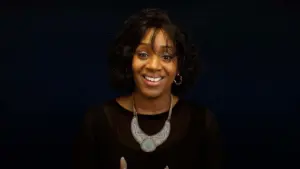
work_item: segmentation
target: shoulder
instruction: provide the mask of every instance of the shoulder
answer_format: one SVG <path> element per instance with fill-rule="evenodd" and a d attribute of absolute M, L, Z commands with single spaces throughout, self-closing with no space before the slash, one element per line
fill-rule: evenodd
<path fill-rule="evenodd" d="M 215 116 L 214 114 L 208 106 L 195 102 L 197 101 L 189 100 L 182 100 L 182 108 L 186 109 L 184 110 L 190 112 L 191 115 L 193 120 L 197 120 L 199 122 L 204 123 L 206 127 L 210 126 L 213 121 L 215 120 Z"/>
<path fill-rule="evenodd" d="M 181 102 L 181 108 L 184 109 L 189 112 L 193 115 L 198 116 L 206 116 L 210 111 L 210 109 L 206 106 L 202 104 L 198 103 L 195 101 L 194 100 L 182 99 Z"/>
<path fill-rule="evenodd" d="M 198 103 L 193 100 L 187 99 L 181 99 L 182 105 L 187 109 L 190 111 L 197 112 L 202 112 L 202 113 L 206 111 L 207 111 L 207 107 L 204 105 Z"/>
<path fill-rule="evenodd" d="M 116 107 L 113 99 L 89 106 L 85 112 L 84 116 L 84 120 L 85 124 L 95 125 L 96 124 L 106 124 L 107 122 L 107 116 L 106 112 L 109 111 L 106 109 L 112 109 L 110 108 Z"/>

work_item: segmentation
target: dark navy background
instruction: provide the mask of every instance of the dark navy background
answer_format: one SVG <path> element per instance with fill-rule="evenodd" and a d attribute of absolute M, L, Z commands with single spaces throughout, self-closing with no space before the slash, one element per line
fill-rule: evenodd
<path fill-rule="evenodd" d="M 0 40 L 1 44 L 0 70 L 1 80 L 0 92 L 1 130 L 1 153 L 4 157 L 0 169 L 13 168 L 69 168 L 70 156 L 70 144 L 81 121 L 84 112 L 89 106 L 117 96 L 108 86 L 106 58 L 107 46 L 128 16 L 144 7 L 159 7 L 169 10 L 170 17 L 182 24 L 192 35 L 193 41 L 199 46 L 204 67 L 197 86 L 188 96 L 200 103 L 209 106 L 216 114 L 225 140 L 227 169 L 273 168 L 277 167 L 290 169 L 297 168 L 299 152 L 299 100 L 300 96 L 298 36 L 296 32 L 299 26 L 296 16 L 297 6 L 280 0 L 268 1 L 225 1 L 209 0 L 196 2 L 154 1 L 136 3 L 111 1 L 100 5 L 100 1 L 93 4 L 72 2 L 64 3 L 41 2 L 23 6 L 14 4 L 14 7 L 2 8 Z"/>

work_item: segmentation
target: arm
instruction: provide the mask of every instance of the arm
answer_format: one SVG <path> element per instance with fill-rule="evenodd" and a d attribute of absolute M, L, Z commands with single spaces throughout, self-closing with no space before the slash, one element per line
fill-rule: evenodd
<path fill-rule="evenodd" d="M 206 144 L 207 158 L 209 169 L 219 169 L 223 168 L 222 149 L 222 143 L 218 125 L 216 119 L 211 111 L 207 111 L 206 116 Z"/>
<path fill-rule="evenodd" d="M 86 113 L 81 127 L 79 132 L 78 133 L 73 146 L 72 163 L 72 168 L 75 169 L 91 169 L 102 168 L 98 166 L 105 163 L 103 156 L 106 156 L 99 153 L 105 153 L 105 149 L 102 147 L 105 147 L 103 141 L 105 140 L 101 139 L 101 140 L 97 139 L 97 133 L 101 133 L 104 134 L 104 132 L 105 128 L 102 127 L 104 119 L 103 111 L 99 111 L 96 109 L 92 109 Z"/>

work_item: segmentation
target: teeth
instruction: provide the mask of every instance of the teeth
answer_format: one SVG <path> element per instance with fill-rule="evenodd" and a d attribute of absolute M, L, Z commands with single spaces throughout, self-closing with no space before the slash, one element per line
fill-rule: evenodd
<path fill-rule="evenodd" d="M 157 82 L 161 80 L 162 78 L 163 77 L 154 78 L 145 76 L 146 79 L 153 82 Z"/>

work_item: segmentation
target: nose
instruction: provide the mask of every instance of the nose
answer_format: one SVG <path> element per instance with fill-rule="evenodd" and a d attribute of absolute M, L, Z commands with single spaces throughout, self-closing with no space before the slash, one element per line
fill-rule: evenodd
<path fill-rule="evenodd" d="M 148 68 L 150 70 L 157 71 L 162 69 L 162 66 L 160 61 L 160 57 L 156 56 L 158 55 L 153 55 L 155 56 L 150 57 L 146 66 L 146 68 Z"/>

